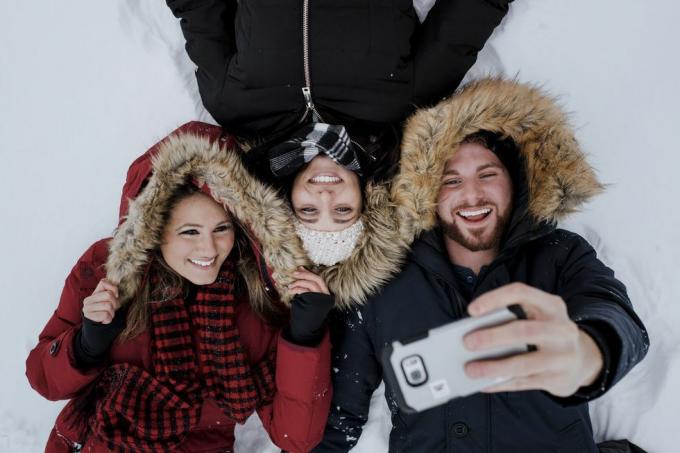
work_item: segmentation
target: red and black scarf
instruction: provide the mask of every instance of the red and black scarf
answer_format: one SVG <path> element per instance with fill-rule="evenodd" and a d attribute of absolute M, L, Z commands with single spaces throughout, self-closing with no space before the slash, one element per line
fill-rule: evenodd
<path fill-rule="evenodd" d="M 105 373 L 99 387 L 103 395 L 97 403 L 95 415 L 90 424 L 93 434 L 107 441 L 109 449 L 116 451 L 162 452 L 172 450 L 180 444 L 190 429 L 199 422 L 203 400 L 214 399 L 227 416 L 241 423 L 258 407 L 271 402 L 275 390 L 274 375 L 275 351 L 257 364 L 251 365 L 241 342 L 238 327 L 235 322 L 234 265 L 229 261 L 223 267 L 215 283 L 197 287 L 195 297 L 184 300 L 181 294 L 177 298 L 150 303 L 153 373 L 129 364 L 114 364 Z"/>

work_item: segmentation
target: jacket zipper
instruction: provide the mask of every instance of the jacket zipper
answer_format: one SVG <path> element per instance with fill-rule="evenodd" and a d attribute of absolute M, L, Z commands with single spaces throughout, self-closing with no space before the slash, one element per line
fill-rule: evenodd
<path fill-rule="evenodd" d="M 309 58 L 309 0 L 303 0 L 302 35 L 303 33 L 303 61 L 305 85 L 302 88 L 302 93 L 306 103 L 306 109 L 299 122 L 302 123 L 311 111 L 312 113 L 312 122 L 323 122 L 323 120 L 316 108 L 313 102 L 311 88 L 311 82 Z"/>

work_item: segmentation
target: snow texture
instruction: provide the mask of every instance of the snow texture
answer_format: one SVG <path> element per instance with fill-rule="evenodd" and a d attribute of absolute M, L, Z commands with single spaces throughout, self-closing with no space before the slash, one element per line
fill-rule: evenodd
<path fill-rule="evenodd" d="M 0 279 L 5 298 L 0 334 L 4 373 L 0 374 L 0 452 L 41 452 L 61 404 L 45 401 L 26 384 L 24 360 L 57 303 L 65 276 L 85 248 L 96 239 L 110 235 L 117 222 L 118 199 L 128 165 L 151 145 L 187 120 L 211 120 L 202 108 L 193 76 L 193 65 L 185 54 L 179 25 L 161 0 L 122 0 L 107 2 L 76 0 L 67 2 L 4 0 L 3 25 L 0 29 L 0 109 L 2 221 Z M 647 359 L 606 396 L 590 405 L 597 439 L 628 437 L 652 453 L 677 452 L 676 416 L 680 405 L 680 340 L 679 267 L 680 229 L 677 139 L 672 138 L 680 123 L 676 35 L 680 6 L 670 0 L 643 1 L 627 0 L 515 0 L 510 13 L 488 43 L 468 78 L 498 73 L 539 84 L 558 97 L 569 113 L 579 139 L 609 190 L 564 225 L 593 241 L 601 256 L 627 285 L 633 302 L 649 330 L 652 344 Z M 381 389 L 373 397 L 370 419 L 354 452 L 385 452 L 391 423 Z M 255 416 L 237 430 L 237 452 L 276 452 Z M 415 0 L 423 17 L 433 0 Z"/>

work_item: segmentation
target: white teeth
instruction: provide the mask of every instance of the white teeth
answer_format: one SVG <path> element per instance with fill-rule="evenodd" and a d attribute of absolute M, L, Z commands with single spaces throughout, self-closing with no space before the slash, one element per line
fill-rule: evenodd
<path fill-rule="evenodd" d="M 342 179 L 338 177 L 330 176 L 316 176 L 310 180 L 311 182 L 316 183 L 338 183 L 342 181 Z"/>
<path fill-rule="evenodd" d="M 470 211 L 460 211 L 457 213 L 466 218 L 485 214 L 489 213 L 492 210 L 489 208 L 483 208 L 478 210 Z"/>
<path fill-rule="evenodd" d="M 192 259 L 190 259 L 188 260 L 195 264 L 204 267 L 208 267 L 212 265 L 214 263 L 215 259 L 214 257 L 213 259 L 212 259 L 208 261 L 204 261 Z"/>

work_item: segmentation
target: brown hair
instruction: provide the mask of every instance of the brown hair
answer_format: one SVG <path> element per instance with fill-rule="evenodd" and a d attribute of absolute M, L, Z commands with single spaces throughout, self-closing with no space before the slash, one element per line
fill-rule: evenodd
<path fill-rule="evenodd" d="M 170 267 L 163 258 L 159 244 L 155 249 L 150 251 L 151 257 L 138 291 L 130 300 L 125 328 L 118 338 L 120 342 L 133 338 L 147 329 L 149 324 L 149 302 L 168 300 L 182 294 L 186 297 L 190 287 L 189 282 Z M 231 218 L 235 228 L 235 243 L 228 259 L 237 259 L 235 297 L 247 296 L 252 309 L 264 320 L 273 325 L 281 324 L 283 317 L 283 307 L 272 299 L 265 289 L 257 267 L 254 255 L 246 229 L 234 218 L 230 211 L 224 208 Z M 163 224 L 167 225 L 174 210 L 181 201 L 194 195 L 203 193 L 193 183 L 186 183 L 178 188 L 168 202 L 168 208 L 163 214 Z M 149 278 L 153 273 L 158 279 L 152 289 Z"/>

